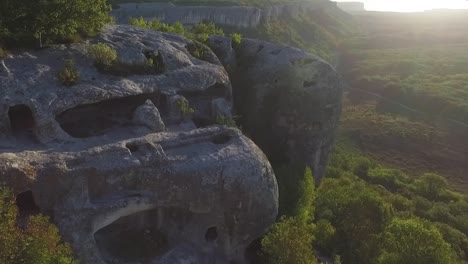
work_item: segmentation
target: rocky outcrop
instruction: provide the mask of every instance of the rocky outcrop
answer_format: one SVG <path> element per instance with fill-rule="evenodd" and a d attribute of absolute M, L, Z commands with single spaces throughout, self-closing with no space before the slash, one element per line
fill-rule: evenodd
<path fill-rule="evenodd" d="M 181 109 L 178 104 L 169 104 L 176 98 L 184 97 L 189 101 L 187 106 L 194 109 L 192 119 L 204 124 L 213 124 L 218 114 L 212 112 L 212 100 L 225 100 L 225 104 L 231 107 L 232 95 L 229 78 L 219 61 L 207 62 L 194 58 L 188 52 L 185 46 L 191 41 L 176 35 L 144 30 L 128 26 L 113 26 L 106 29 L 94 42 L 105 43 L 117 50 L 119 62 L 130 67 L 147 64 L 146 54 L 156 51 L 162 58 L 165 71 L 159 74 L 131 74 L 127 76 L 117 76 L 101 72 L 94 66 L 94 62 L 86 55 L 89 44 L 77 44 L 70 47 L 60 46 L 47 49 L 34 53 L 25 53 L 5 59 L 4 63 L 11 73 L 6 77 L 0 77 L 0 125 L 0 135 L 10 138 L 0 142 L 1 148 L 18 148 L 21 144 L 28 148 L 34 148 L 34 140 L 43 143 L 73 141 L 83 138 L 131 133 L 142 135 L 148 132 L 141 127 L 137 128 L 132 120 L 134 110 L 148 100 L 152 101 L 157 108 L 167 126 L 177 125 L 181 120 L 170 118 Z M 78 84 L 70 87 L 62 85 L 57 77 L 57 73 L 64 67 L 65 59 L 74 61 L 81 78 Z M 25 143 L 25 134 L 31 135 L 31 140 Z"/>
<path fill-rule="evenodd" d="M 330 64 L 315 56 L 299 49 L 252 39 L 243 39 L 242 43 L 236 48 L 237 64 L 230 73 L 234 91 L 234 102 L 238 114 L 242 119 L 242 127 L 262 149 L 274 163 L 279 164 L 293 162 L 303 162 L 312 168 L 316 182 L 320 182 L 324 174 L 329 154 L 334 144 L 335 134 L 341 113 L 341 104 L 343 88 L 339 75 Z M 225 61 L 222 56 L 226 53 L 217 53 L 221 61 Z M 217 45 L 213 38 L 210 45 Z"/>
<path fill-rule="evenodd" d="M 145 126 L 150 129 L 154 132 L 160 132 L 165 130 L 165 125 L 160 115 L 159 111 L 151 100 L 148 99 L 144 104 L 136 108 L 133 115 L 133 122 L 137 125 L 141 125 Z"/>
<path fill-rule="evenodd" d="M 339 8 L 346 12 L 352 13 L 357 12 L 366 12 L 365 5 L 363 2 L 338 2 L 337 5 Z"/>
<path fill-rule="evenodd" d="M 52 215 L 64 238 L 72 244 L 83 263 L 179 263 L 190 260 L 194 263 L 243 263 L 244 250 L 252 240 L 262 235 L 274 221 L 277 213 L 277 192 L 272 170 L 264 154 L 248 139 L 237 130 L 218 127 L 212 127 L 188 132 L 164 132 L 102 145 L 95 147 L 74 144 L 43 152 L 33 151 L 0 154 L 0 178 L 10 186 L 14 186 L 17 193 L 31 191 L 38 207 Z M 173 254 L 183 254 L 185 259 L 169 260 Z"/>
<path fill-rule="evenodd" d="M 312 11 L 330 3 L 328 0 L 313 0 L 315 1 L 300 2 L 283 5 L 278 5 L 261 8 L 245 6 L 176 6 L 172 4 L 160 3 L 132 3 L 120 4 L 118 8 L 113 10 L 111 14 L 115 18 L 117 23 L 124 24 L 128 24 L 130 17 L 141 17 L 149 21 L 157 19 L 166 23 L 172 23 L 179 22 L 191 25 L 203 22 L 213 22 L 218 25 L 227 26 L 232 26 L 242 28 L 254 28 L 261 24 L 277 18 L 282 18 L 286 19 L 297 16 L 299 13 Z"/>
<path fill-rule="evenodd" d="M 0 181 L 6 183 L 18 196 L 30 198 L 25 202 L 35 206 L 19 207 L 26 216 L 30 207 L 38 208 L 53 219 L 66 241 L 70 242 L 83 263 L 244 263 L 244 249 L 256 238 L 262 235 L 275 220 L 278 206 L 278 193 L 273 171 L 266 157 L 256 145 L 237 130 L 213 125 L 218 115 L 230 115 L 232 106 L 231 86 L 227 73 L 218 60 L 203 61 L 191 56 L 186 47 L 191 41 L 179 36 L 125 26 L 109 26 L 93 42 L 102 42 L 117 50 L 119 67 L 128 67 L 139 71 L 125 70 L 125 75 L 99 70 L 87 55 L 88 43 L 52 47 L 38 51 L 12 55 L 1 63 L 9 74 L 0 75 Z M 66 60 L 73 60 L 81 78 L 75 86 L 64 86 L 56 76 L 64 65 Z M 148 60 L 147 55 L 156 52 L 164 65 L 162 72 L 141 72 Z"/>

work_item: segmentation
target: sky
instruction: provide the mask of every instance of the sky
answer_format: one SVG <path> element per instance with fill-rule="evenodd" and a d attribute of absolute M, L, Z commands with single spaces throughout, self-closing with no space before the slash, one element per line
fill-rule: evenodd
<path fill-rule="evenodd" d="M 335 0 L 341 2 L 364 2 L 367 10 L 384 11 L 409 12 L 415 12 L 434 9 L 448 8 L 451 9 L 468 9 L 468 0 Z"/>

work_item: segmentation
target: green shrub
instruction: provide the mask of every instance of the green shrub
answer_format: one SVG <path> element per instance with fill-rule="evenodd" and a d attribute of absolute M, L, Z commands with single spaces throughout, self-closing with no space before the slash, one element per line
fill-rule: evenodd
<path fill-rule="evenodd" d="M 218 115 L 216 118 L 216 123 L 220 125 L 224 125 L 228 127 L 232 127 L 237 128 L 237 125 L 234 119 L 235 118 L 223 116 L 222 115 Z"/>
<path fill-rule="evenodd" d="M 79 82 L 80 74 L 73 60 L 66 60 L 64 68 L 60 71 L 58 73 L 58 77 L 60 81 L 63 85 L 70 86 L 75 84 Z"/>
<path fill-rule="evenodd" d="M 110 66 L 116 62 L 117 58 L 117 54 L 116 50 L 115 50 L 109 46 L 103 43 L 97 43 L 99 44 L 94 44 L 89 47 L 88 50 L 88 54 L 94 61 L 98 67 L 100 67 L 105 68 Z"/>
<path fill-rule="evenodd" d="M 146 56 L 148 60 L 147 63 L 147 68 L 148 66 L 147 72 L 161 73 L 165 71 L 165 67 L 163 59 L 161 54 L 157 51 L 155 51 L 151 52 L 145 53 L 145 57 Z"/>
<path fill-rule="evenodd" d="M 112 21 L 109 11 L 112 9 L 106 0 L 75 0 L 71 2 L 67 0 L 55 0 L 53 1 L 0 1 L 0 38 L 9 44 L 14 44 L 15 46 L 34 45 L 45 43 L 53 43 L 62 42 L 68 36 L 79 33 L 83 35 L 91 35 L 99 32 L 104 25 Z"/>
<path fill-rule="evenodd" d="M 293 217 L 296 216 L 301 216 L 309 220 L 314 219 L 314 208 L 313 204 L 315 200 L 316 196 L 314 180 L 311 169 L 301 164 L 290 164 L 279 168 L 275 168 L 275 174 L 278 182 L 279 190 L 279 215 L 284 215 Z"/>
<path fill-rule="evenodd" d="M 143 17 L 139 17 L 141 18 L 130 18 L 130 22 L 129 23 L 130 25 L 142 28 L 150 29 L 163 32 L 169 32 L 178 34 L 183 35 L 185 35 L 185 29 L 183 25 L 179 22 L 177 22 L 171 25 L 164 23 L 163 23 L 158 20 L 154 20 L 149 22 L 145 21 Z"/>
<path fill-rule="evenodd" d="M 324 219 L 322 219 L 316 222 L 316 235 L 315 246 L 323 253 L 325 253 L 330 255 L 333 253 L 334 247 L 333 249 L 333 244 L 336 232 L 336 229 L 332 226 L 330 222 Z"/>
<path fill-rule="evenodd" d="M 405 220 L 401 219 L 394 219 L 385 230 L 383 234 L 383 252 L 378 259 L 378 263 L 383 264 L 425 264 L 429 263 L 436 264 L 442 264 L 455 263 L 454 258 L 455 253 L 447 242 L 443 238 L 440 232 L 432 225 L 418 219 L 414 218 Z"/>
<path fill-rule="evenodd" d="M 238 33 L 234 33 L 230 34 L 230 36 L 232 40 L 233 45 L 236 46 L 240 45 L 242 41 L 242 35 Z"/>
<path fill-rule="evenodd" d="M 269 233 L 262 239 L 262 251 L 266 259 L 266 263 L 273 264 L 316 264 L 317 262 L 316 258 L 312 249 L 312 243 L 314 240 L 315 225 L 309 224 L 300 217 L 282 217 L 278 223 L 274 224 Z"/>
<path fill-rule="evenodd" d="M 205 35 L 207 36 L 212 35 L 224 36 L 224 33 L 222 29 L 221 28 L 217 28 L 215 24 L 212 22 L 210 23 L 199 23 L 193 27 L 190 31 L 190 33 L 196 36 Z"/>
<path fill-rule="evenodd" d="M 47 217 L 41 215 L 31 216 L 27 221 L 26 227 L 23 229 L 18 227 L 17 223 L 18 215 L 18 210 L 16 206 L 14 197 L 10 191 L 0 186 L 0 263 L 5 264 L 27 264 L 31 263 L 50 264 L 73 264 L 78 263 L 74 260 L 70 246 L 62 242 L 58 230 L 54 225 L 50 224 Z"/>
<path fill-rule="evenodd" d="M 189 106 L 189 103 L 187 99 L 181 99 L 177 101 L 179 108 L 179 109 L 183 117 L 186 118 L 193 114 L 195 111 L 194 109 Z"/>
<path fill-rule="evenodd" d="M 165 71 L 165 67 L 162 55 L 158 51 L 154 51 L 144 52 L 147 59 L 147 63 L 124 63 L 117 60 L 117 52 L 109 46 L 102 43 L 97 44 L 91 45 L 88 49 L 88 55 L 93 59 L 98 70 L 104 73 L 118 76 L 139 75 L 155 74 L 159 74 Z"/>
<path fill-rule="evenodd" d="M 209 54 L 210 50 L 207 46 L 202 43 L 198 41 L 193 41 L 187 45 L 186 48 L 189 53 L 196 58 L 203 60 L 207 60 L 206 59 L 207 54 Z"/>
<path fill-rule="evenodd" d="M 447 183 L 446 179 L 439 175 L 432 173 L 426 173 L 421 176 L 415 183 L 418 194 L 427 198 L 428 199 L 433 200 L 437 200 L 445 189 L 448 187 L 448 183 Z"/>

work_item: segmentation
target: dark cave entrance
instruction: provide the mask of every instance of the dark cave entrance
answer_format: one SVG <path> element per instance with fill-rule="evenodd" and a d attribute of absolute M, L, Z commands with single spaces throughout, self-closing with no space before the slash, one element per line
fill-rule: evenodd
<path fill-rule="evenodd" d="M 8 111 L 8 115 L 10 123 L 11 130 L 14 136 L 20 138 L 24 138 L 35 139 L 34 132 L 36 125 L 31 109 L 27 105 L 21 104 L 10 107 Z"/>
<path fill-rule="evenodd" d="M 40 212 L 40 209 L 35 202 L 34 197 L 32 191 L 29 190 L 21 193 L 16 196 L 16 204 L 18 208 L 20 216 L 25 216 L 32 215 L 36 214 Z"/>
<path fill-rule="evenodd" d="M 113 263 L 113 261 L 134 262 L 147 262 L 166 253 L 169 249 L 168 237 L 155 226 L 158 221 L 158 209 L 139 212 L 128 216 L 122 217 L 111 224 L 101 229 L 94 234 L 95 239 L 99 249 L 105 260 Z"/>
<path fill-rule="evenodd" d="M 150 99 L 155 105 L 163 116 L 168 110 L 160 108 L 167 108 L 165 95 L 156 94 L 145 94 L 130 96 L 102 101 L 96 103 L 80 105 L 65 111 L 56 116 L 57 121 L 65 132 L 71 136 L 77 138 L 84 138 L 103 135 L 114 130 L 121 128 L 126 128 L 133 126 L 132 121 L 133 115 L 136 108 L 143 104 L 146 100 Z"/>
<path fill-rule="evenodd" d="M 205 240 L 208 242 L 212 242 L 216 240 L 217 240 L 218 236 L 217 227 L 212 227 L 208 228 L 205 234 Z"/>

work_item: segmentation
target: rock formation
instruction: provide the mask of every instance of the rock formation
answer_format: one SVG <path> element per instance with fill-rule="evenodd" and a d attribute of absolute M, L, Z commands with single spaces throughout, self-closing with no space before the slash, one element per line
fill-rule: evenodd
<path fill-rule="evenodd" d="M 213 22 L 218 25 L 242 28 L 254 28 L 261 24 L 277 18 L 282 18 L 286 19 L 294 17 L 303 12 L 310 12 L 325 5 L 332 4 L 327 0 L 314 0 L 312 1 L 302 2 L 264 7 L 263 8 L 243 6 L 176 6 L 172 4 L 162 3 L 130 3 L 120 4 L 118 8 L 113 10 L 111 14 L 115 17 L 117 23 L 124 24 L 128 24 L 130 17 L 142 17 L 149 21 L 157 19 L 166 23 L 171 23 L 180 22 L 184 24 L 193 25 L 202 22 Z"/>
<path fill-rule="evenodd" d="M 329 154 L 334 144 L 335 134 L 341 112 L 341 104 L 343 88 L 339 75 L 330 64 L 315 56 L 299 49 L 252 39 L 243 39 L 241 45 L 236 47 L 234 56 L 229 52 L 218 52 L 222 49 L 220 37 L 212 37 L 210 43 L 222 62 L 230 64 L 230 60 L 225 58 L 237 57 L 237 62 L 235 66 L 230 65 L 229 69 L 234 91 L 234 103 L 237 110 L 237 114 L 241 117 L 244 130 L 265 152 L 271 161 L 277 164 L 292 162 L 304 162 L 311 167 L 318 184 L 324 175 Z"/>
<path fill-rule="evenodd" d="M 157 53 L 164 66 L 164 71 L 157 74 L 130 70 L 124 75 L 99 70 L 87 55 L 88 43 L 59 46 L 10 56 L 1 63 L 4 74 L 0 75 L 0 181 L 6 183 L 16 194 L 31 205 L 19 209 L 27 214 L 29 208 L 39 208 L 57 224 L 65 240 L 71 243 L 82 263 L 158 263 L 162 264 L 187 263 L 244 263 L 244 249 L 256 238 L 262 235 L 275 220 L 278 206 L 278 193 L 273 171 L 266 157 L 258 147 L 236 129 L 213 125 L 218 116 L 230 116 L 232 106 L 232 93 L 227 72 L 212 53 L 209 61 L 200 60 L 190 55 L 186 48 L 190 41 L 180 36 L 124 26 L 109 26 L 93 42 L 102 42 L 117 50 L 119 67 L 142 70 L 148 62 L 147 54 Z M 56 76 L 64 66 L 66 60 L 73 60 L 80 75 L 78 83 L 72 86 L 64 86 Z"/>
<path fill-rule="evenodd" d="M 278 188 L 269 160 L 255 144 L 259 145 L 273 162 L 300 161 L 310 165 L 318 183 L 323 175 L 340 114 L 342 87 L 336 71 L 326 62 L 315 56 L 298 49 L 245 38 L 234 50 L 228 38 L 212 37 L 209 44 L 218 56 L 210 52 L 201 60 L 192 56 L 187 48 L 191 41 L 181 36 L 125 26 L 109 26 L 97 37 L 87 43 L 60 46 L 8 56 L 0 64 L 0 182 L 5 182 L 28 206 L 19 209 L 25 214 L 33 213 L 29 208 L 38 208 L 57 224 L 65 240 L 70 242 L 83 263 L 146 263 L 163 264 L 186 263 L 244 263 L 244 251 L 253 240 L 263 235 L 276 218 L 278 207 Z M 89 44 L 102 42 L 117 51 L 118 59 L 114 68 L 101 69 L 88 55 Z M 216 125 L 218 118 L 230 118 L 233 112 L 233 98 L 244 129 L 256 143 L 247 138 L 237 129 Z M 61 83 L 58 74 L 68 60 L 73 60 L 80 77 L 76 84 L 68 86 Z M 153 67 L 157 55 L 157 72 Z"/>
<path fill-rule="evenodd" d="M 357 12 L 366 12 L 365 5 L 363 2 L 337 2 L 337 6 L 341 9 L 346 12 L 352 13 Z"/>

